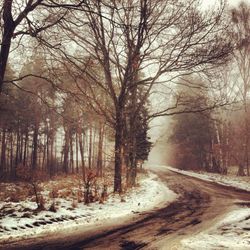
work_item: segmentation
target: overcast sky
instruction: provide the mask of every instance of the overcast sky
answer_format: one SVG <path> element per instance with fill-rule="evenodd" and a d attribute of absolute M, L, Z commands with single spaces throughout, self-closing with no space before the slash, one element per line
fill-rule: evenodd
<path fill-rule="evenodd" d="M 241 1 L 242 3 L 242 0 L 228 0 L 229 4 L 233 6 L 237 6 Z M 250 3 L 250 0 L 246 0 L 244 1 Z M 205 0 L 208 1 L 210 0 Z"/>
<path fill-rule="evenodd" d="M 203 2 L 204 6 L 208 7 L 209 9 L 209 6 L 213 6 L 215 3 L 219 3 L 221 1 L 219 0 L 200 0 Z M 241 2 L 244 1 L 243 0 L 227 0 L 229 4 L 229 6 L 235 7 Z M 246 2 L 248 2 L 250 5 L 250 0 L 244 0 Z"/>
<path fill-rule="evenodd" d="M 230 5 L 233 6 L 237 6 L 242 0 L 227 0 Z M 218 2 L 220 0 L 203 0 L 204 4 L 209 5 L 214 2 Z M 246 0 L 244 1 L 250 3 L 250 0 Z"/>
<path fill-rule="evenodd" d="M 163 164 L 165 163 L 165 159 L 168 154 L 167 152 L 169 149 L 166 144 L 165 142 L 167 141 L 166 137 L 162 136 L 168 131 L 167 129 L 170 121 L 168 118 L 164 117 L 159 117 L 161 118 L 156 118 L 150 125 L 152 126 L 150 131 L 149 134 L 150 135 L 153 142 L 157 142 L 150 153 L 149 158 L 149 164 L 152 163 Z M 205 7 L 205 8 L 209 8 L 209 6 L 216 4 L 214 3 L 219 3 L 219 0 L 202 0 Z M 230 6 L 233 7 L 237 7 L 237 5 L 243 0 L 227 0 Z M 246 3 L 247 1 L 250 5 L 250 0 L 245 0 Z"/>

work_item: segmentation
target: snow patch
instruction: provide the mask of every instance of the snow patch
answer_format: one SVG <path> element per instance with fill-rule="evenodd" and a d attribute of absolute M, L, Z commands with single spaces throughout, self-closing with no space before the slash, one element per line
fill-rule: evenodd
<path fill-rule="evenodd" d="M 204 232 L 200 233 L 193 237 L 188 238 L 181 241 L 183 249 L 188 249 L 192 250 L 203 249 L 209 250 L 220 249 L 232 249 L 243 250 L 250 249 L 250 208 L 239 208 L 229 213 L 219 222 L 215 226 Z"/>
<path fill-rule="evenodd" d="M 74 208 L 72 208 L 72 201 L 60 198 L 55 198 L 59 210 L 55 213 L 48 211 L 43 211 L 37 214 L 32 213 L 25 216 L 25 213 L 19 208 L 34 209 L 36 206 L 34 202 L 27 201 L 23 201 L 19 203 L 7 202 L 1 203 L 1 207 L 5 206 L 15 211 L 0 219 L 0 242 L 8 242 L 15 239 L 15 240 L 33 237 L 59 231 L 65 231 L 68 229 L 75 229 L 83 227 L 87 230 L 96 226 L 104 225 L 115 219 L 114 223 L 117 223 L 117 218 L 126 219 L 130 219 L 138 213 L 153 209 L 161 204 L 169 203 L 176 199 L 177 195 L 158 179 L 157 175 L 150 173 L 149 176 L 141 180 L 139 187 L 133 189 L 122 197 L 118 195 L 110 195 L 105 204 L 94 203 L 87 205 L 80 203 Z"/>
<path fill-rule="evenodd" d="M 166 166 L 167 169 L 174 172 L 181 173 L 181 174 L 193 177 L 207 181 L 214 182 L 225 186 L 229 186 L 248 191 L 250 191 L 250 181 L 249 177 L 241 177 L 237 176 L 223 175 L 212 173 L 205 172 L 199 173 L 198 173 L 191 171 L 187 171 L 178 169 L 168 166 Z"/>
<path fill-rule="evenodd" d="M 250 249 L 250 207 L 244 207 L 240 208 L 236 206 L 233 211 L 229 212 L 225 217 L 208 230 L 201 232 L 194 236 L 181 240 L 182 247 L 177 249 L 190 250 L 204 249 L 208 250 L 231 249 L 243 250 Z M 202 173 L 197 173 L 190 171 L 181 170 L 171 167 L 167 166 L 166 169 L 189 176 L 208 181 L 220 184 L 225 186 L 229 186 L 248 191 L 250 191 L 249 177 L 228 176 L 224 175 L 217 174 L 204 172 Z"/>

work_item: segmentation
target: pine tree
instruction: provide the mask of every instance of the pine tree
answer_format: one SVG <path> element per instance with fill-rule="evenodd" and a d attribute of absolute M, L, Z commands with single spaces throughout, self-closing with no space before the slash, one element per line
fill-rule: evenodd
<path fill-rule="evenodd" d="M 177 115 L 173 119 L 172 130 L 172 134 L 169 139 L 171 143 L 175 144 L 175 165 L 182 169 L 199 169 L 208 170 L 210 166 L 211 146 L 212 141 L 214 137 L 213 125 L 213 121 L 211 116 L 211 112 L 210 110 L 200 113 L 185 113 Z M 204 87 L 204 83 L 201 82 L 196 79 L 189 79 L 189 81 L 194 82 L 198 82 L 200 86 L 199 90 L 194 91 L 189 89 L 185 86 L 179 87 L 178 92 L 182 103 L 185 103 L 186 110 L 195 110 L 195 107 L 206 107 L 209 101 L 208 98 L 208 93 Z"/>

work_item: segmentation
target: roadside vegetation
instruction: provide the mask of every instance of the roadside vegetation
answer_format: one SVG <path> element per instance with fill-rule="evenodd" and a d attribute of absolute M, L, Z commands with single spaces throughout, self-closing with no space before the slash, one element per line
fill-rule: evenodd
<path fill-rule="evenodd" d="M 177 89 L 182 101 L 190 111 L 195 109 L 194 107 L 198 102 L 200 107 L 205 107 L 214 100 L 222 96 L 231 100 L 231 104 L 215 109 L 204 110 L 204 112 L 188 112 L 180 116 L 175 116 L 172 120 L 172 130 L 171 134 L 168 138 L 174 153 L 169 164 L 175 166 L 181 169 L 190 170 L 206 171 L 226 175 L 250 176 L 249 157 L 250 156 L 249 143 L 250 130 L 249 125 L 249 86 L 250 82 L 249 73 L 250 68 L 249 61 L 250 51 L 249 34 L 250 12 L 249 4 L 242 2 L 238 7 L 230 10 L 229 14 L 231 18 L 231 35 L 237 38 L 230 62 L 217 69 L 216 74 L 217 79 L 213 79 L 219 87 L 219 90 L 210 89 L 211 84 L 211 79 L 200 77 L 191 78 L 187 76 L 180 81 L 180 85 Z"/>

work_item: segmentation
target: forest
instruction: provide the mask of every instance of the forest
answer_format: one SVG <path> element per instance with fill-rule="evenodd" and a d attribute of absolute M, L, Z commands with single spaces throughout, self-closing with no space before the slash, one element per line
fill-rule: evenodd
<path fill-rule="evenodd" d="M 212 172 L 226 175 L 229 171 L 239 176 L 250 176 L 249 163 L 249 61 L 249 37 L 248 33 L 250 8 L 247 3 L 242 2 L 237 8 L 231 10 L 230 35 L 234 38 L 239 39 L 231 53 L 230 60 L 218 70 L 214 72 L 214 78 L 205 78 L 200 76 L 190 77 L 184 77 L 181 81 L 176 90 L 180 98 L 186 106 L 187 113 L 173 117 L 171 126 L 172 131 L 166 140 L 173 148 L 174 155 L 170 160 L 171 165 L 184 169 L 202 170 L 208 172 Z M 215 99 L 223 100 L 220 107 L 213 109 L 205 109 L 201 112 L 193 105 L 200 107 L 206 107 Z"/>
<path fill-rule="evenodd" d="M 0 35 L 1 39 L 0 62 L 0 176 L 2 181 L 14 181 L 29 176 L 48 176 L 78 174 L 86 183 L 90 172 L 99 178 L 112 173 L 114 192 L 121 192 L 124 188 L 136 185 L 137 171 L 146 160 L 154 142 L 150 141 L 148 134 L 152 120 L 162 116 L 173 117 L 168 141 L 173 147 L 175 153 L 171 160 L 172 165 L 185 169 L 198 169 L 225 174 L 230 166 L 238 166 L 238 175 L 250 175 L 249 166 L 249 93 L 250 47 L 249 38 L 250 8 L 247 3 L 242 3 L 236 8 L 229 8 L 226 2 L 221 1 L 210 8 L 202 9 L 199 1 L 145 0 L 100 1 L 4 0 L 0 7 Z"/>

